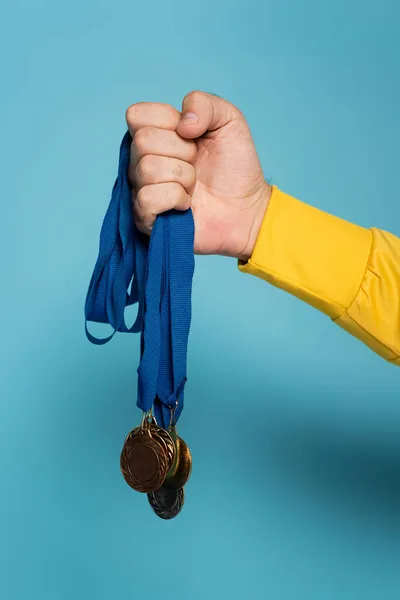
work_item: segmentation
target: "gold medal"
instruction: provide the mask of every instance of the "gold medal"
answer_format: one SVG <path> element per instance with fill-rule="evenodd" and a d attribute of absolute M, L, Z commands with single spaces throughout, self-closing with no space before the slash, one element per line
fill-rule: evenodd
<path fill-rule="evenodd" d="M 192 465 L 192 459 L 190 451 L 187 445 L 182 438 L 179 437 L 176 431 L 176 427 L 172 426 L 169 430 L 170 435 L 174 442 L 175 448 L 175 460 L 162 486 L 170 490 L 178 490 L 184 487 L 184 486 L 190 478 Z"/>

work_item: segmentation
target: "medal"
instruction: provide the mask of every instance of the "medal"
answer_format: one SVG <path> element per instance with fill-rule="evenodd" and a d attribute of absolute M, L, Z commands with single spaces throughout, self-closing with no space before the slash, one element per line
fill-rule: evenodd
<path fill-rule="evenodd" d="M 173 439 L 175 448 L 175 460 L 162 486 L 170 490 L 179 490 L 185 486 L 191 474 L 192 463 L 192 459 L 190 451 L 184 440 L 177 435 L 175 425 L 170 431 L 171 438 Z"/>
<path fill-rule="evenodd" d="M 182 438 L 178 436 L 175 423 L 175 410 L 171 410 L 171 423 L 167 431 L 158 426 L 155 419 L 150 412 L 143 415 L 142 424 L 131 431 L 125 440 L 121 454 L 120 463 L 122 475 L 129 486 L 138 492 L 147 493 L 149 503 L 154 513 L 162 519 L 171 519 L 178 515 L 183 508 L 184 500 L 184 488 L 191 474 L 192 458 L 189 448 Z"/>
<path fill-rule="evenodd" d="M 175 448 L 172 440 L 168 433 L 160 428 L 153 422 L 149 422 L 145 414 L 141 426 L 133 430 L 126 438 L 121 455 L 120 464 L 122 473 L 128 485 L 138 492 L 147 493 L 155 491 L 161 487 L 173 463 L 175 455 Z"/>
<path fill-rule="evenodd" d="M 109 206 L 101 229 L 99 253 L 85 302 L 86 334 L 91 343 L 103 344 L 111 340 L 116 332 L 141 333 L 141 350 L 138 378 L 137 406 L 143 413 L 141 424 L 130 432 L 124 442 L 120 458 L 120 468 L 125 481 L 135 491 L 148 495 L 148 501 L 154 513 L 162 519 L 171 519 L 181 512 L 184 501 L 184 488 L 191 474 L 192 458 L 188 446 L 176 432 L 176 425 L 183 409 L 188 337 L 191 319 L 191 296 L 194 265 L 194 224 L 192 211 L 171 211 L 158 215 L 150 239 L 139 232 L 134 223 L 131 204 L 133 191 L 128 176 L 132 137 L 128 131 L 121 142 L 117 180 L 114 185 Z M 90 321 L 111 324 L 114 333 L 104 339 L 98 339 L 89 332 L 86 324 Z M 125 307 L 138 303 L 138 316 L 132 328 L 126 325 L 124 315 Z"/>
<path fill-rule="evenodd" d="M 155 492 L 148 494 L 148 501 L 154 513 L 159 517 L 166 520 L 171 519 L 177 516 L 183 508 L 184 500 L 184 492 L 183 488 L 178 490 L 169 490 L 163 486 Z"/>

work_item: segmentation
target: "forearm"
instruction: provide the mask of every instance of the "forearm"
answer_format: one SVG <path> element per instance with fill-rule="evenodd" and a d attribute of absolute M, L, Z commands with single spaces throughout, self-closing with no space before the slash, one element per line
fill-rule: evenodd
<path fill-rule="evenodd" d="M 240 270 L 260 277 L 299 298 L 326 314 L 340 326 L 362 341 L 382 357 L 400 366 L 400 240 L 391 234 L 374 229 L 368 230 L 332 216 L 299 201 L 274 188 L 251 258 L 247 263 L 239 263 Z"/>

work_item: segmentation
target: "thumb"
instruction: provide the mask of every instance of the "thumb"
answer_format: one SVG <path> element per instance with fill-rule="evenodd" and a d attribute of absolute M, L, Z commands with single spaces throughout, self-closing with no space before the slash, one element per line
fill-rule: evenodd
<path fill-rule="evenodd" d="M 240 111 L 230 103 L 215 95 L 199 91 L 194 91 L 185 96 L 183 101 L 181 118 L 177 127 L 177 132 L 182 138 L 193 139 L 201 136 L 208 131 L 214 131 L 223 127 L 240 115 Z"/>

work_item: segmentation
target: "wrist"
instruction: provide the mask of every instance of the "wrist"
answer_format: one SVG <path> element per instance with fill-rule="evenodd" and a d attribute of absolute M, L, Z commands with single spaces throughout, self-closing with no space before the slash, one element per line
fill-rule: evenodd
<path fill-rule="evenodd" d="M 252 255 L 259 233 L 263 221 L 265 216 L 272 193 L 272 186 L 266 182 L 259 194 L 254 203 L 254 211 L 250 220 L 247 242 L 243 250 L 237 258 L 242 262 L 248 262 Z"/>

